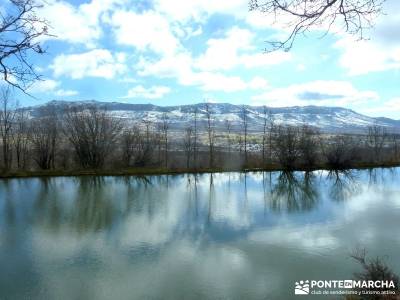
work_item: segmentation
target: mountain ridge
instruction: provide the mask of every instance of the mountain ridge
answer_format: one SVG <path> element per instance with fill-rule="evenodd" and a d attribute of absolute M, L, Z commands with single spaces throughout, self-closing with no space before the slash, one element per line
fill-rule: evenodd
<path fill-rule="evenodd" d="M 48 108 L 52 106 L 61 111 L 72 106 L 80 107 L 83 109 L 91 106 L 95 106 L 106 109 L 115 116 L 124 119 L 134 121 L 145 120 L 157 123 L 160 122 L 162 115 L 166 114 L 172 127 L 181 129 L 192 122 L 194 111 L 197 109 L 200 125 L 206 121 L 205 110 L 207 104 L 213 115 L 217 127 L 224 127 L 227 121 L 231 122 L 233 126 L 237 127 L 241 125 L 243 116 L 243 108 L 245 108 L 249 123 L 249 127 L 256 131 L 261 130 L 264 123 L 264 106 L 238 105 L 227 103 L 201 103 L 180 105 L 162 106 L 151 104 L 136 104 L 116 102 L 106 102 L 93 100 L 75 101 L 53 100 L 44 104 L 26 107 L 32 118 L 40 117 Z M 352 132 L 356 133 L 365 132 L 368 126 L 377 124 L 386 128 L 390 132 L 398 132 L 400 129 L 400 120 L 391 119 L 384 117 L 371 117 L 358 113 L 351 109 L 341 107 L 319 106 L 311 105 L 309 106 L 273 107 L 266 107 L 276 124 L 299 125 L 306 123 L 323 131 L 328 132 L 341 132 L 345 133 Z"/>

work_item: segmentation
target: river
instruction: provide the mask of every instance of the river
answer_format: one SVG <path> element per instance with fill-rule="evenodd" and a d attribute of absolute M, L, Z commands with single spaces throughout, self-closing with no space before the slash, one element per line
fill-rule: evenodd
<path fill-rule="evenodd" d="M 280 172 L 224 173 L 193 175 L 126 177 L 67 177 L 0 180 L 0 299 L 235 299 L 300 299 L 294 293 L 295 281 L 316 279 L 321 280 L 350 279 L 361 267 L 349 256 L 355 248 L 366 249 L 371 257 L 380 256 L 395 272 L 400 273 L 400 237 L 398 233 L 400 218 L 400 168 L 389 169 L 357 170 L 339 173 L 324 171 L 284 173 Z"/>

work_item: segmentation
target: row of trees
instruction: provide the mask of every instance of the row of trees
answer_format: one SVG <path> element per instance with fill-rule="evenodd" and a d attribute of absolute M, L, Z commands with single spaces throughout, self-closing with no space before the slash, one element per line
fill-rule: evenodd
<path fill-rule="evenodd" d="M 341 169 L 359 165 L 363 163 L 376 163 L 399 162 L 399 153 L 398 149 L 399 135 L 389 134 L 384 128 L 372 125 L 364 135 L 342 135 L 328 136 L 305 124 L 301 126 L 287 126 L 276 124 L 266 108 L 264 112 L 264 122 L 262 132 L 253 132 L 249 131 L 248 112 L 244 106 L 241 112 L 241 125 L 226 121 L 225 128 L 217 130 L 214 116 L 209 105 L 205 104 L 203 124 L 199 123 L 199 111 L 193 111 L 193 121 L 182 130 L 172 130 L 166 114 L 156 123 L 145 121 L 135 122 L 114 117 L 111 113 L 96 107 L 71 107 L 64 111 L 58 111 L 54 105 L 42 109 L 40 117 L 30 119 L 25 109 L 17 109 L 11 105 L 9 94 L 3 91 L 0 113 L 0 129 L 2 164 L 3 171 L 41 169 L 85 169 L 147 167 L 180 168 L 248 168 L 272 166 L 285 169 L 306 168 L 314 168 L 324 166 Z"/>

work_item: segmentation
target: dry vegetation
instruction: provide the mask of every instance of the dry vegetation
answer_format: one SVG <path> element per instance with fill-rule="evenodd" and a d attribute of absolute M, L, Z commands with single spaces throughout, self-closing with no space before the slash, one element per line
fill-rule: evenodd
<path fill-rule="evenodd" d="M 386 129 L 376 125 L 369 128 L 364 135 L 332 135 L 322 134 L 316 129 L 305 124 L 297 127 L 278 125 L 274 123 L 266 108 L 264 114 L 265 123 L 262 132 L 252 132 L 247 119 L 247 112 L 244 106 L 241 115 L 242 122 L 239 128 L 234 128 L 228 121 L 225 130 L 217 130 L 212 110 L 206 105 L 206 126 L 199 126 L 197 118 L 198 112 L 194 110 L 192 123 L 179 132 L 171 130 L 168 118 L 165 114 L 157 124 L 142 120 L 127 123 L 104 110 L 93 106 L 84 108 L 73 106 L 61 112 L 53 106 L 45 106 L 41 112 L 41 117 L 31 119 L 23 108 L 19 110 L 8 89 L 3 89 L 0 104 L 1 172 L 3 176 L 34 173 L 41 174 L 78 174 L 87 172 L 114 173 L 150 172 L 177 172 L 210 170 L 277 169 L 292 170 L 301 169 L 310 170 L 319 168 L 340 169 L 379 166 L 391 166 L 399 164 L 398 134 L 388 133 Z"/>

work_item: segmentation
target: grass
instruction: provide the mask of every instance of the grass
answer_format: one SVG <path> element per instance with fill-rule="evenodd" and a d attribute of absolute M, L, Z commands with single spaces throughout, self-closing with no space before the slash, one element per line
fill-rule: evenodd
<path fill-rule="evenodd" d="M 43 170 L 27 171 L 23 170 L 19 171 L 12 171 L 5 173 L 0 173 L 0 178 L 18 178 L 41 177 L 57 177 L 80 176 L 110 176 L 157 175 L 192 174 L 211 173 L 234 172 L 275 171 L 285 171 L 281 166 L 273 164 L 260 167 L 238 168 L 175 168 L 162 168 L 146 167 L 122 169 L 118 170 L 109 169 L 87 170 Z M 400 162 L 388 162 L 386 163 L 355 163 L 347 168 L 343 168 L 340 170 L 358 169 L 385 168 L 400 167 Z M 311 168 L 303 167 L 295 168 L 290 171 L 304 171 L 327 170 L 338 170 L 325 164 L 319 164 Z"/>

